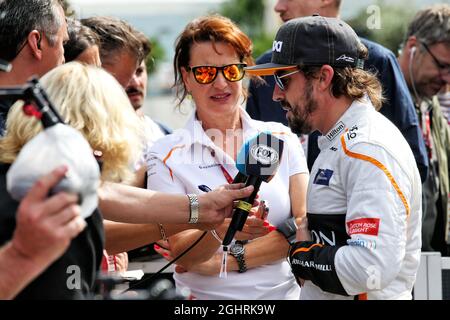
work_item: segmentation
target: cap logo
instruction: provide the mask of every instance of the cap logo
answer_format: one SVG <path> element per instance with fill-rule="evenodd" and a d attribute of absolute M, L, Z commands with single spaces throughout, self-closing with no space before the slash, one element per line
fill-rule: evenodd
<path fill-rule="evenodd" d="M 341 60 L 352 63 L 355 61 L 354 58 L 348 57 L 345 54 L 341 55 L 338 59 L 337 57 L 336 61 L 341 61 Z"/>
<path fill-rule="evenodd" d="M 280 53 L 283 45 L 283 42 L 281 41 L 275 41 L 274 40 L 273 45 L 272 51 L 275 52 L 276 52 Z"/>

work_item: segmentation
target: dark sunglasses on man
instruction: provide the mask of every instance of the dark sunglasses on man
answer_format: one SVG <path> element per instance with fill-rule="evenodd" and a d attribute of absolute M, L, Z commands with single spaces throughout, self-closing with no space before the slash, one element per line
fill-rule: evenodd
<path fill-rule="evenodd" d="M 195 79 L 199 84 L 209 84 L 213 82 L 216 78 L 219 71 L 221 71 L 225 79 L 231 82 L 241 81 L 245 74 L 244 66 L 246 68 L 246 63 L 238 63 L 236 64 L 231 64 L 219 67 L 217 66 L 204 66 L 186 67 L 187 71 L 192 71 Z"/>
<path fill-rule="evenodd" d="M 275 82 L 280 89 L 281 91 L 285 91 L 290 78 L 293 74 L 300 72 L 301 70 L 298 68 L 293 71 L 289 72 L 283 71 L 282 72 L 278 71 L 274 73 L 274 78 Z"/>

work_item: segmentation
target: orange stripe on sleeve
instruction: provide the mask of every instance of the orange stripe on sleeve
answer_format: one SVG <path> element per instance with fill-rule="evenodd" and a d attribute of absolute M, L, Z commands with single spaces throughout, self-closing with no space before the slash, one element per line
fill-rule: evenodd
<path fill-rule="evenodd" d="M 369 156 L 357 153 L 352 152 L 347 149 L 344 136 L 342 134 L 341 139 L 341 141 L 343 148 L 344 151 L 347 156 L 365 161 L 372 163 L 374 165 L 383 171 L 391 183 L 398 194 L 402 202 L 405 207 L 407 216 L 409 216 L 410 212 L 410 209 L 408 204 L 406 198 L 392 175 L 389 171 L 382 163 L 375 159 Z"/>
<path fill-rule="evenodd" d="M 307 252 L 311 250 L 313 248 L 318 246 L 319 247 L 323 247 L 323 245 L 318 243 L 316 244 L 314 244 L 307 248 L 300 248 L 294 251 L 292 254 L 293 255 L 299 252 Z"/>
<path fill-rule="evenodd" d="M 168 168 L 168 169 L 173 182 L 173 173 L 171 169 L 166 165 L 167 160 L 171 157 L 173 152 L 177 149 L 183 148 L 186 145 L 179 145 L 174 147 L 173 147 L 166 156 L 163 160 L 164 165 Z"/>

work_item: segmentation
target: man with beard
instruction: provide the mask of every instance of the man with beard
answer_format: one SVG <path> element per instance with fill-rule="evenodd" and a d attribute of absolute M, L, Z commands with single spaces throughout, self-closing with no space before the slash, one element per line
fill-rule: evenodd
<path fill-rule="evenodd" d="M 429 173 L 423 185 L 424 194 L 423 207 L 423 227 L 422 234 L 423 244 L 422 249 L 428 251 L 439 251 L 446 256 L 450 255 L 450 244 L 448 207 L 449 181 L 450 135 L 448 124 L 442 113 L 437 94 L 443 88 L 450 82 L 450 4 L 439 4 L 424 9 L 418 12 L 409 25 L 402 51 L 398 59 L 409 89 L 413 98 L 420 121 L 429 158 Z"/>
<path fill-rule="evenodd" d="M 134 34 L 141 42 L 144 54 L 144 58 L 140 65 L 138 66 L 133 75 L 126 88 L 126 92 L 131 103 L 134 109 L 144 122 L 148 146 L 149 147 L 157 140 L 167 134 L 171 133 L 171 130 L 163 125 L 153 120 L 148 116 L 144 114 L 143 109 L 147 92 L 148 77 L 147 66 L 147 59 L 151 52 L 152 47 L 148 38 L 141 32 L 134 29 Z"/>
<path fill-rule="evenodd" d="M 369 56 L 364 66 L 365 70 L 373 71 L 383 86 L 384 98 L 380 112 L 395 124 L 402 133 L 412 149 L 422 179 L 426 180 L 428 165 L 426 150 L 412 101 L 405 82 L 395 56 L 391 51 L 377 43 L 361 38 L 362 43 L 366 46 L 369 52 Z M 275 83 L 269 76 L 266 80 L 267 85 L 259 85 L 256 81 L 251 81 L 249 89 L 249 96 L 246 109 L 252 118 L 263 121 L 277 121 L 287 125 L 284 109 L 279 108 L 279 103 L 270 100 Z M 342 0 L 278 0 L 274 8 L 284 22 L 294 18 L 309 16 L 316 13 L 326 17 L 339 17 Z M 308 167 L 310 170 L 319 152 L 317 144 L 318 132 L 314 132 L 308 136 L 301 135 L 302 143 L 306 150 Z M 268 51 L 258 58 L 257 63 L 265 63 L 270 61 L 272 52 Z"/>
<path fill-rule="evenodd" d="M 295 133 L 307 133 L 317 129 L 322 135 L 318 141 L 320 152 L 312 168 L 307 197 L 307 221 L 302 221 L 297 233 L 297 241 L 291 248 L 289 256 L 293 273 L 303 285 L 301 299 L 410 299 L 420 259 L 421 201 L 421 180 L 411 149 L 399 130 L 388 120 L 376 111 L 382 104 L 381 85 L 375 76 L 362 69 L 368 52 L 353 30 L 344 22 L 335 18 L 316 16 L 293 19 L 282 26 L 276 35 L 271 62 L 247 68 L 247 72 L 258 75 L 273 75 L 276 83 L 272 99 L 279 101 L 287 112 L 288 122 Z"/>

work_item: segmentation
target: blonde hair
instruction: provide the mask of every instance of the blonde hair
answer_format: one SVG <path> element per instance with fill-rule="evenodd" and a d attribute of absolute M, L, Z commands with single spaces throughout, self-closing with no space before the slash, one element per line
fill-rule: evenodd
<path fill-rule="evenodd" d="M 103 181 L 127 182 L 133 178 L 132 167 L 134 163 L 139 157 L 143 149 L 143 134 L 138 117 L 134 111 L 123 89 L 111 75 L 102 69 L 92 66 L 84 65 L 77 62 L 71 62 L 54 69 L 48 73 L 41 79 L 41 83 L 53 103 L 67 124 L 80 131 L 91 145 L 92 149 L 101 152 L 103 161 L 102 174 Z M 43 129 L 38 119 L 27 117 L 22 111 L 21 105 L 15 104 L 8 113 L 6 136 L 0 140 L 0 161 L 10 163 L 14 161 L 20 150 L 25 144 Z"/>

